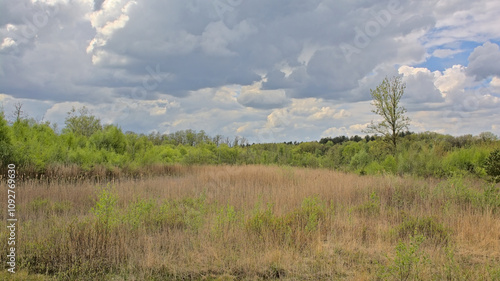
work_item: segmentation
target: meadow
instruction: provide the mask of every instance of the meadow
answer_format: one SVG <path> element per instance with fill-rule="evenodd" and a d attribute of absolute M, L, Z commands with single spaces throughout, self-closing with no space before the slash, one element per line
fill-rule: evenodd
<path fill-rule="evenodd" d="M 332 170 L 270 165 L 171 165 L 156 168 L 159 172 L 155 175 L 107 178 L 72 177 L 26 179 L 18 183 L 18 264 L 20 271 L 13 276 L 2 270 L 0 279 L 15 280 L 500 280 L 500 194 L 497 184 L 466 175 L 458 175 L 442 179 L 389 174 L 363 175 Z M 0 198 L 6 198 L 6 181 L 1 179 Z M 5 229 L 6 210 L 2 207 L 0 228 Z M 8 233 L 1 231 L 0 241 L 5 241 Z M 7 253 L 6 243 L 1 243 L 2 253 Z M 0 261 L 5 264 L 6 254 L 1 254 Z"/>

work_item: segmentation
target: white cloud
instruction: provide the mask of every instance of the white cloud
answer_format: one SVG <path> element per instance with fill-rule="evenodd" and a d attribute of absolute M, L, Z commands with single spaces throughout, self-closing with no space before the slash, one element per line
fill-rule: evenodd
<path fill-rule="evenodd" d="M 446 58 L 463 52 L 463 50 L 455 49 L 437 49 L 433 51 L 432 56 L 440 58 Z"/>

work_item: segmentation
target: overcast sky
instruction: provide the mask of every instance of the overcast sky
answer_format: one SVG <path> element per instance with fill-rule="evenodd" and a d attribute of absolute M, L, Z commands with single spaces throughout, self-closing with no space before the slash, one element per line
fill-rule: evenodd
<path fill-rule="evenodd" d="M 427 0 L 423 1 L 317 0 L 67 0 L 14 1 L 0 0 L 0 101 L 7 117 L 11 115 L 15 103 L 22 102 L 25 114 L 38 120 L 46 120 L 64 127 L 65 114 L 73 107 L 86 106 L 105 123 L 118 124 L 124 131 L 169 133 L 184 129 L 205 130 L 209 135 L 242 136 L 253 142 L 298 141 L 315 140 L 328 136 L 361 134 L 366 125 L 379 117 L 372 113 L 370 92 L 387 76 L 402 75 L 407 87 L 403 101 L 411 121 L 411 132 L 432 131 L 454 135 L 477 134 L 486 130 L 500 136 L 500 0 Z"/>

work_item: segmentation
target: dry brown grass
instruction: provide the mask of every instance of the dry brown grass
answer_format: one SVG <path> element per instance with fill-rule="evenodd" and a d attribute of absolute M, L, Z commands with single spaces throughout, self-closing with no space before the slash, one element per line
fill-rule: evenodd
<path fill-rule="evenodd" d="M 18 212 L 21 226 L 18 232 L 18 251 L 21 267 L 32 273 L 41 273 L 63 280 L 90 280 L 106 278 L 113 280 L 249 280 L 272 279 L 299 280 L 375 280 L 383 268 L 389 267 L 396 257 L 395 248 L 399 241 L 407 244 L 410 234 L 416 229 L 427 238 L 421 247 L 430 261 L 411 276 L 423 280 L 500 280 L 500 227 L 499 212 L 490 205 L 481 205 L 460 197 L 452 184 L 429 179 L 425 180 L 387 176 L 361 176 L 326 170 L 267 166 L 179 166 L 174 168 L 153 167 L 155 173 L 169 172 L 169 176 L 109 180 L 49 181 L 29 180 L 17 185 Z M 94 212 L 100 191 L 105 185 L 117 200 L 112 218 L 117 221 L 107 224 L 99 221 Z M 481 183 L 465 182 L 468 189 L 481 194 Z M 5 208 L 1 208 L 2 230 L 6 220 Z M 6 198 L 6 183 L 2 181 L 1 198 Z M 5 241 L 6 233 L 2 232 L 0 240 Z M 2 241 L 3 253 L 7 248 Z M 138 216 L 134 224 L 133 213 Z"/>

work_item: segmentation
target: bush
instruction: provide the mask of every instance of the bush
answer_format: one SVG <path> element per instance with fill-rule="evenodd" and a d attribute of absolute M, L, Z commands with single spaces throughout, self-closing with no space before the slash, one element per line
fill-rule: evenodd
<path fill-rule="evenodd" d="M 437 244 L 447 244 L 450 240 L 450 230 L 446 228 L 433 217 L 424 217 L 422 218 L 407 218 L 398 226 L 397 231 L 398 234 L 401 239 L 405 239 L 409 237 L 414 234 L 418 234 L 424 236 L 424 237 L 433 241 Z"/>
<path fill-rule="evenodd" d="M 396 247 L 396 256 L 390 266 L 382 266 L 379 268 L 378 277 L 384 280 L 422 280 L 419 276 L 422 267 L 429 262 L 429 258 L 420 248 L 421 244 L 425 241 L 425 236 L 416 234 L 411 236 L 409 242 L 407 243 L 400 241 Z"/>
<path fill-rule="evenodd" d="M 371 192 L 369 200 L 361 205 L 355 207 L 354 210 L 366 216 L 371 216 L 378 215 L 380 212 L 380 199 L 378 195 L 374 192 Z"/>
<path fill-rule="evenodd" d="M 91 211 L 95 216 L 97 220 L 97 223 L 101 226 L 106 230 L 108 230 L 117 225 L 119 221 L 116 205 L 118 197 L 113 193 L 110 185 L 109 184 L 104 188 L 102 188 L 98 196 L 95 207 L 93 207 Z"/>
<path fill-rule="evenodd" d="M 500 150 L 498 149 L 497 149 L 490 153 L 490 154 L 487 158 L 484 166 L 487 174 L 491 177 L 494 182 L 500 182 Z"/>
<path fill-rule="evenodd" d="M 162 227 L 181 229 L 187 229 L 195 232 L 200 229 L 204 222 L 204 215 L 206 211 L 206 204 L 204 194 L 196 198 L 186 198 L 179 200 L 175 200 L 165 201 L 156 215 L 152 218 L 155 225 L 161 229 Z"/>
<path fill-rule="evenodd" d="M 362 150 L 357 153 L 351 158 L 350 165 L 351 169 L 355 170 L 359 169 L 363 169 L 367 166 L 370 161 L 370 155 L 364 150 Z"/>

